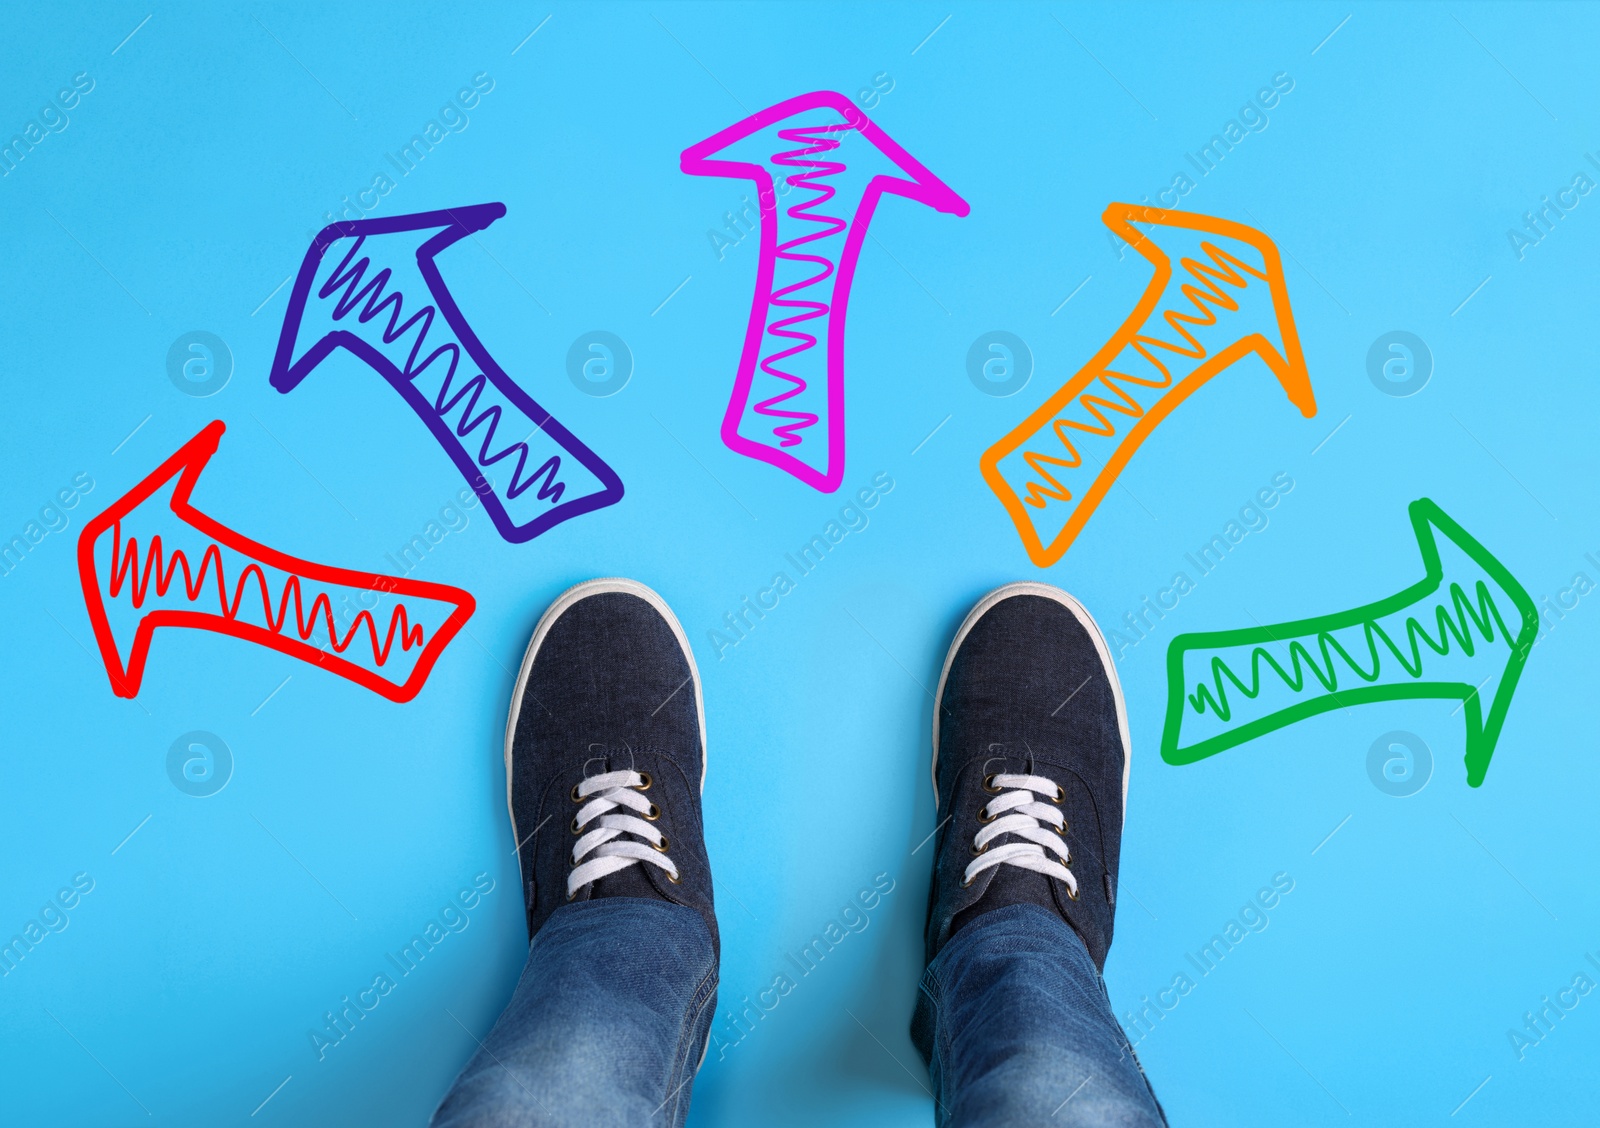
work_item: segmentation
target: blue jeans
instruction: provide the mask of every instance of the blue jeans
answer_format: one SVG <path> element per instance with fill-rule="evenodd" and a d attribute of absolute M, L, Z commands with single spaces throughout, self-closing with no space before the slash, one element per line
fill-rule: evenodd
<path fill-rule="evenodd" d="M 681 1126 L 714 1013 L 717 973 L 706 925 L 695 911 L 658 900 L 608 898 L 560 907 L 536 935 L 513 998 L 434 1115 L 433 1128 L 639 1128 Z M 986 913 L 958 931 L 924 974 L 912 1033 L 932 1067 L 940 1124 L 975 1128 L 1161 1126 L 1166 1122 L 1107 1000 L 1102 982 L 1081 940 L 1060 917 L 1026 903 Z"/>
<path fill-rule="evenodd" d="M 697 911 L 664 901 L 617 897 L 566 904 L 555 910 L 532 940 L 526 965 L 511 1000 L 434 1114 L 431 1128 L 625 1128 L 682 1126 L 714 1013 L 718 971 L 709 931 Z"/>
<path fill-rule="evenodd" d="M 1018 1128 L 1035 1125 L 1068 1128 L 1159 1128 L 1167 1122 L 1121 1027 L 1115 1019 L 1102 981 L 1081 939 L 1061 917 L 1032 904 L 1015 904 L 979 915 L 955 934 L 928 967 L 922 980 L 912 1026 L 913 1038 L 932 1071 L 939 1125 L 966 1128 Z"/>

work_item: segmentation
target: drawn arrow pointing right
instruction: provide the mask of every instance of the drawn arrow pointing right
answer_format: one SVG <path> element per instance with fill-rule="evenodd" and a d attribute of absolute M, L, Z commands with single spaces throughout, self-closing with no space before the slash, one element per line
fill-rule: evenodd
<path fill-rule="evenodd" d="M 1414 501 L 1408 509 L 1425 567 L 1425 578 L 1387 599 L 1339 613 L 1263 627 L 1175 637 L 1167 654 L 1169 697 L 1161 754 L 1169 764 L 1189 764 L 1316 714 L 1367 702 L 1427 698 L 1462 699 L 1466 722 L 1465 762 L 1469 786 L 1481 786 L 1538 629 L 1537 607 L 1522 586 L 1499 561 L 1428 498 Z M 1446 660 L 1453 650 L 1470 662 L 1430 676 L 1427 669 Z M 1472 681 L 1452 675 L 1473 669 Z"/>
<path fill-rule="evenodd" d="M 434 261 L 437 253 L 504 216 L 504 205 L 491 203 L 417 214 L 334 223 L 319 233 L 306 255 L 292 292 L 269 380 L 278 391 L 289 393 L 336 348 L 345 347 L 380 373 L 406 400 L 481 498 L 487 513 L 506 541 L 524 543 L 562 521 L 621 501 L 624 486 L 616 473 L 511 379 L 481 344 L 457 306 Z"/>

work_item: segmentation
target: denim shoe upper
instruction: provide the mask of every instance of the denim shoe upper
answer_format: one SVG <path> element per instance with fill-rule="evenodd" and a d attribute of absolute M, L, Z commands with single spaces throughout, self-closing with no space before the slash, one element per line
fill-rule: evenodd
<path fill-rule="evenodd" d="M 580 585 L 559 598 L 537 626 L 513 698 L 507 737 L 508 795 L 521 868 L 530 938 L 562 904 L 608 896 L 658 898 L 699 910 L 717 943 L 709 863 L 704 846 L 700 795 L 706 766 L 699 682 L 687 644 L 669 610 L 651 590 L 627 580 L 606 580 Z"/>
<path fill-rule="evenodd" d="M 929 962 L 953 933 L 978 914 L 1009 904 L 1031 902 L 1061 915 L 1082 938 L 1097 968 L 1103 967 L 1112 936 L 1128 759 L 1125 712 L 1108 650 L 1088 614 L 1065 593 L 1042 583 L 1014 584 L 988 595 L 968 616 L 948 656 L 934 712 L 935 780 L 939 829 L 926 939 Z M 1012 828 L 997 834 L 985 828 L 996 825 Z"/>

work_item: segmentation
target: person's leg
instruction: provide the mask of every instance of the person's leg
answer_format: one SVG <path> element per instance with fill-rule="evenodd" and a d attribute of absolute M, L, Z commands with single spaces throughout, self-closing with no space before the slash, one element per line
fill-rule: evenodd
<path fill-rule="evenodd" d="M 1161 1125 L 1165 1123 L 1143 1073 L 1111 1009 L 1100 976 L 1081 939 L 1060 917 L 1028 903 L 1016 903 L 982 915 L 954 936 L 928 968 L 921 983 L 914 1035 L 931 1062 L 940 1124 L 990 1128 L 1038 1125 L 1084 1128 Z"/>
<path fill-rule="evenodd" d="M 637 1128 L 683 1124 L 693 1078 L 704 1055 L 716 999 L 719 945 L 699 806 L 706 761 L 701 689 L 687 640 L 659 595 L 628 580 L 604 580 L 578 586 L 559 598 L 536 627 L 513 693 L 506 739 L 508 797 L 523 879 L 530 940 L 527 965 L 510 1002 L 433 1116 L 434 1128 L 567 1128 Z"/>
<path fill-rule="evenodd" d="M 912 1025 L 913 1039 L 933 1072 L 939 1124 L 969 1128 L 1162 1126 L 1165 1117 L 1109 1004 L 1101 976 L 1112 933 L 1129 756 L 1126 715 L 1116 674 L 1103 638 L 1086 611 L 1065 593 L 1042 583 L 1012 584 L 985 597 L 964 621 L 947 657 L 935 703 L 934 771 L 939 830 L 927 932 L 927 964 Z"/>
<path fill-rule="evenodd" d="M 559 908 L 531 942 L 528 960 L 513 997 L 435 1115 L 434 1128 L 519 1128 L 526 1125 L 567 1125 L 600 1128 L 681 1124 L 713 1013 L 717 966 L 711 939 L 697 912 L 667 902 L 612 897 Z"/>

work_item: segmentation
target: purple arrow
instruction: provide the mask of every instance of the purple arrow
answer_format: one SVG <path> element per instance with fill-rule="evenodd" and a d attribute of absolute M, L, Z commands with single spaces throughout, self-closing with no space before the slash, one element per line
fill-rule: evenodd
<path fill-rule="evenodd" d="M 845 460 L 843 397 L 845 316 L 859 252 L 879 198 L 887 191 L 963 217 L 970 206 L 870 121 L 849 99 L 833 91 L 818 91 L 776 104 L 684 150 L 680 167 L 688 174 L 744 178 L 757 182 L 761 220 L 761 250 L 754 300 L 735 386 L 720 432 L 733 451 L 769 462 L 819 490 L 830 493 L 841 484 Z M 846 220 L 850 166 L 839 149 L 852 131 L 868 141 L 893 169 L 856 184 L 853 216 Z M 812 350 L 825 335 L 826 401 L 820 405 L 806 392 L 820 360 Z M 758 160 L 713 159 L 713 155 L 737 147 Z M 779 210 L 777 195 L 795 191 L 798 199 Z M 782 122 L 775 136 L 746 141 Z M 782 179 L 782 189 L 775 189 L 774 174 Z"/>
<path fill-rule="evenodd" d="M 517 385 L 491 357 L 461 314 L 433 259 L 440 251 L 505 215 L 502 203 L 487 204 L 386 218 L 338 222 L 320 231 L 306 255 L 292 292 L 269 380 L 278 391 L 289 393 L 335 348 L 344 347 L 378 371 L 406 400 L 481 498 L 495 526 L 508 542 L 526 542 L 565 520 L 619 502 L 624 487 L 615 472 Z"/>

